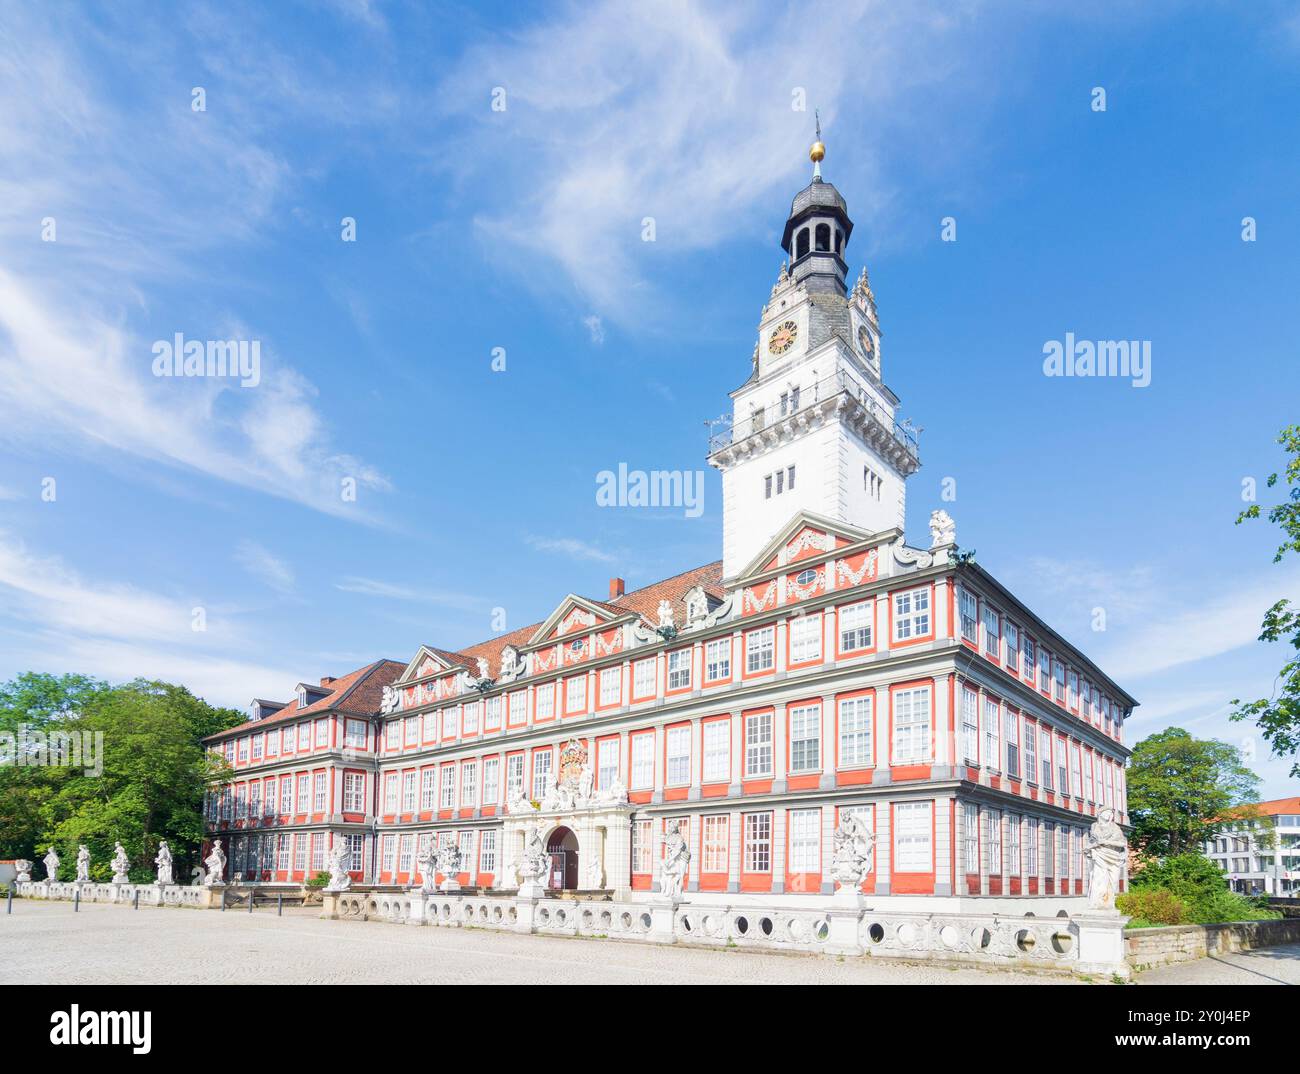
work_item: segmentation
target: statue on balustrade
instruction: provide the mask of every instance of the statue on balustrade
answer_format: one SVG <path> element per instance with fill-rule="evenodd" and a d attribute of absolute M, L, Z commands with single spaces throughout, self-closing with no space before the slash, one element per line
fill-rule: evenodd
<path fill-rule="evenodd" d="M 47 881 L 52 882 L 58 881 L 57 874 L 60 863 L 60 859 L 54 847 L 52 845 L 43 860 L 47 874 Z"/>
<path fill-rule="evenodd" d="M 860 815 L 855 812 L 846 811 L 841 813 L 838 826 L 833 835 L 832 877 L 843 887 L 850 890 L 859 889 L 870 871 L 875 838 Z"/>
<path fill-rule="evenodd" d="M 90 853 L 88 849 L 85 845 L 80 845 L 78 851 L 76 862 L 76 883 L 86 883 L 90 882 L 89 872 L 90 868 Z"/>
<path fill-rule="evenodd" d="M 221 845 L 220 838 L 214 840 L 212 850 L 205 860 L 206 870 L 203 883 L 205 887 L 224 886 L 224 876 L 227 860 Z"/>
<path fill-rule="evenodd" d="M 1117 821 L 1114 808 L 1106 807 L 1099 812 L 1084 841 L 1084 856 L 1089 860 L 1087 899 L 1087 908 L 1113 911 L 1122 873 L 1128 856 L 1127 840 Z"/>
<path fill-rule="evenodd" d="M 668 898 L 678 901 L 682 896 L 683 886 L 691 858 L 691 854 L 677 822 L 673 821 L 667 824 L 664 842 L 664 856 L 660 867 L 661 893 Z"/>
<path fill-rule="evenodd" d="M 170 885 L 174 883 L 173 876 L 173 861 L 172 854 L 166 840 L 162 840 L 154 861 L 158 868 L 156 881 L 158 885 Z"/>

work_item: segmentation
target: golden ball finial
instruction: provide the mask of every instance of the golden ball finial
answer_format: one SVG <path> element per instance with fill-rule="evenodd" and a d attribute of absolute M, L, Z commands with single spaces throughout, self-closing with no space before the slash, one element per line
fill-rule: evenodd
<path fill-rule="evenodd" d="M 824 144 L 819 140 L 814 142 L 810 149 L 809 156 L 811 161 L 818 163 L 824 159 L 826 150 Z"/>

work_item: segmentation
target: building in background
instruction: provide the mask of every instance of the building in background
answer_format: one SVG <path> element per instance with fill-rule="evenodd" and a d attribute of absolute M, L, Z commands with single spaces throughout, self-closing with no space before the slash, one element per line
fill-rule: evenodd
<path fill-rule="evenodd" d="M 431 845 L 459 849 L 459 885 L 511 891 L 529 838 L 543 840 L 550 865 L 546 887 L 633 896 L 658 890 L 665 840 L 683 837 L 691 855 L 683 892 L 688 900 L 817 902 L 831 896 L 834 832 L 846 814 L 854 813 L 875 838 L 863 891 L 890 905 L 1050 914 L 1084 906 L 1084 834 L 1103 808 L 1126 820 L 1124 723 L 1136 701 L 956 545 L 954 522 L 941 510 L 931 515 L 929 547 L 911 547 L 904 541 L 905 483 L 920 466 L 917 436 L 897 415 L 898 399 L 885 383 L 880 322 L 866 270 L 849 287 L 846 251 L 853 226 L 844 197 L 820 176 L 821 142 L 812 182 L 795 196 L 781 239 L 786 256 L 764 308 L 748 376 L 732 394 L 733 418 L 711 435 L 709 461 L 723 473 L 723 558 L 629 593 L 617 577 L 600 597 L 568 593 L 545 620 L 460 651 L 422 645 L 405 667 L 370 665 L 365 694 L 307 696 L 267 717 L 291 732 L 295 755 L 267 757 L 263 720 L 215 737 L 237 769 L 232 789 L 223 792 L 214 829 L 234 832 L 232 870 L 242 861 L 240 817 L 260 781 L 259 876 L 296 880 L 324 861 L 325 839 L 353 839 L 353 879 L 385 885 L 414 886 Z M 274 868 L 267 868 L 267 827 L 274 829 Z"/>
<path fill-rule="evenodd" d="M 1262 894 L 1280 897 L 1300 897 L 1300 796 L 1257 803 L 1243 807 L 1244 818 L 1225 823 L 1213 838 L 1206 841 L 1205 852 L 1225 873 L 1232 890 L 1245 894 Z"/>

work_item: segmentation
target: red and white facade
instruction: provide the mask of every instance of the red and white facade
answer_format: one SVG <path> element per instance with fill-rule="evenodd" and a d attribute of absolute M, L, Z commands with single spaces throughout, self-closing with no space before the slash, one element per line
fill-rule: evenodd
<path fill-rule="evenodd" d="M 236 768 L 232 789 L 215 806 L 213 829 L 233 837 L 231 869 L 269 881 L 298 881 L 322 869 L 329 840 L 353 839 L 356 881 L 405 887 L 417 885 L 423 847 L 454 841 L 461 850 L 460 886 L 514 891 L 526 831 L 539 824 L 555 858 L 549 886 L 600 890 L 630 899 L 656 891 L 666 825 L 677 824 L 690 849 L 686 901 L 819 903 L 831 896 L 832 835 L 842 814 L 854 810 L 876 837 L 870 872 L 862 886 L 875 904 L 1048 913 L 1084 906 L 1083 834 L 1104 806 L 1126 818 L 1124 722 L 1135 701 L 979 566 L 958 556 L 946 515 L 933 520 L 931 548 L 909 547 L 902 536 L 905 480 L 920 465 L 914 436 L 895 420 L 897 400 L 881 380 L 879 323 L 866 273 L 849 291 L 843 254 L 852 225 L 839 192 L 818 179 L 795 199 L 783 244 L 790 256 L 764 311 L 750 379 L 734 393 L 735 419 L 710 445 L 724 488 L 724 559 L 626 594 L 617 578 L 602 600 L 569 593 L 544 621 L 457 652 L 424 645 L 404 668 L 385 660 L 365 670 L 365 702 L 329 695 L 214 737 Z M 274 758 L 255 744 L 274 724 L 281 735 Z M 261 836 L 255 869 L 239 840 Z M 259 782 L 260 821 L 246 815 Z M 556 795 L 562 767 L 566 786 L 582 793 Z M 297 796 L 306 779 L 307 811 Z"/>

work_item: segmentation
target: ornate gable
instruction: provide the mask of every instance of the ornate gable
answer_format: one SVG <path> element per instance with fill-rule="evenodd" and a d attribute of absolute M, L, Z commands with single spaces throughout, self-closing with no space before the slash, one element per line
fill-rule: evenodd
<path fill-rule="evenodd" d="M 452 661 L 448 654 L 423 644 L 414 658 L 410 661 L 397 682 L 398 686 L 424 679 L 428 677 L 460 668 L 461 663 Z"/>
<path fill-rule="evenodd" d="M 541 626 L 528 642 L 529 647 L 566 638 L 585 635 L 593 629 L 609 623 L 618 617 L 610 610 L 575 594 L 569 594 Z"/>
<path fill-rule="evenodd" d="M 738 581 L 818 556 L 824 556 L 840 548 L 866 540 L 872 535 L 864 530 L 825 518 L 808 511 L 799 511 L 738 576 Z"/>

